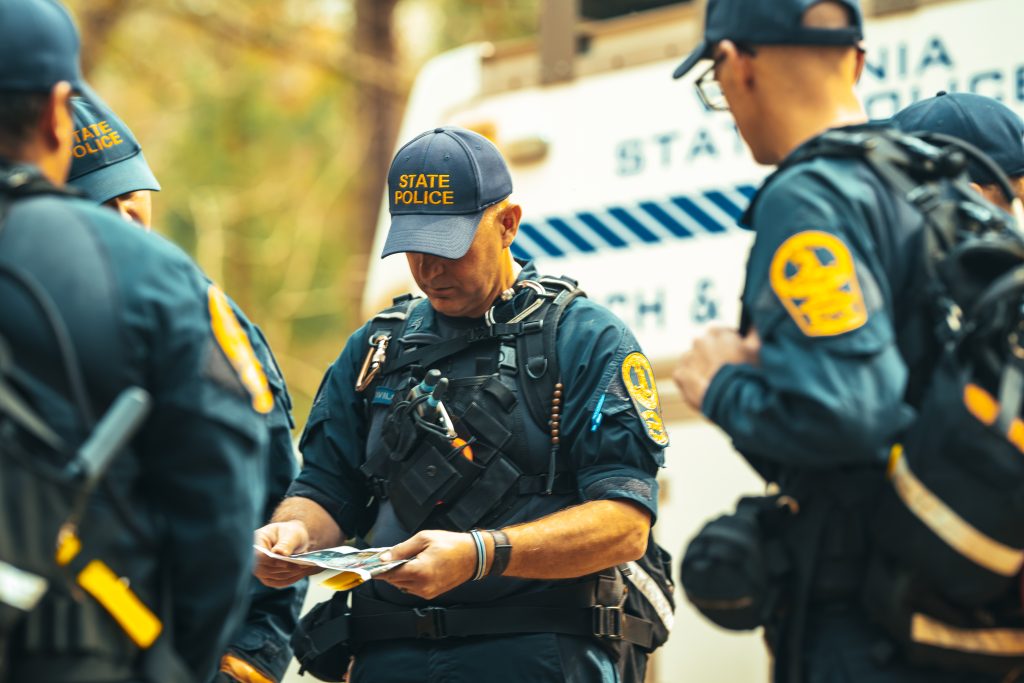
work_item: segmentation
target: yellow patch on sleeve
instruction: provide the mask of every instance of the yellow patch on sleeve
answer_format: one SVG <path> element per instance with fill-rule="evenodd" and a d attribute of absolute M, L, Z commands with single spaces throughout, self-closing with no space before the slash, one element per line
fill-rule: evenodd
<path fill-rule="evenodd" d="M 624 359 L 621 370 L 622 380 L 646 428 L 648 437 L 658 445 L 666 446 L 669 441 L 661 413 L 659 394 L 655 383 L 654 372 L 649 361 L 642 352 L 632 352 Z"/>
<path fill-rule="evenodd" d="M 868 314 L 856 273 L 855 263 L 849 249 L 841 239 L 834 235 L 821 231 L 803 231 L 789 238 L 776 251 L 771 262 L 769 277 L 772 288 L 794 321 L 805 335 L 812 337 L 835 336 L 858 329 L 868 321 Z"/>
<path fill-rule="evenodd" d="M 262 367 L 253 350 L 248 337 L 235 316 L 225 295 L 213 284 L 208 289 L 208 304 L 213 334 L 242 383 L 252 398 L 252 406 L 259 414 L 267 414 L 272 410 L 274 399 Z"/>

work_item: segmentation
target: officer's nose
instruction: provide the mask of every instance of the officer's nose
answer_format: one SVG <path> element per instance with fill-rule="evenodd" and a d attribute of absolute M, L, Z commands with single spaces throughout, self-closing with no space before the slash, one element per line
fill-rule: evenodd
<path fill-rule="evenodd" d="M 425 254 L 421 254 L 419 267 L 421 277 L 428 282 L 444 274 L 445 266 L 445 259 L 436 256 Z"/>

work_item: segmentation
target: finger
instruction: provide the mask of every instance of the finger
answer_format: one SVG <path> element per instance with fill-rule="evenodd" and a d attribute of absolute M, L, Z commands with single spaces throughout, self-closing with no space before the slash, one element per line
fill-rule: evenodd
<path fill-rule="evenodd" d="M 264 548 L 271 549 L 275 546 L 277 535 L 272 524 L 258 529 L 254 533 L 254 544 Z"/>
<path fill-rule="evenodd" d="M 415 557 L 427 547 L 427 538 L 424 537 L 424 532 L 421 532 L 404 542 L 396 545 L 381 555 L 381 560 L 387 562 Z"/>
<path fill-rule="evenodd" d="M 289 556 L 304 551 L 307 543 L 307 536 L 299 530 L 295 524 L 291 523 L 281 523 L 276 525 L 276 542 L 271 550 L 277 554 Z"/>
<path fill-rule="evenodd" d="M 299 580 L 304 577 L 294 577 L 285 579 L 257 576 L 258 580 L 263 584 L 269 587 L 276 588 L 282 588 L 290 586 Z"/>
<path fill-rule="evenodd" d="M 271 568 L 264 570 L 261 569 L 260 573 L 267 576 L 280 577 L 301 576 L 313 574 L 323 570 L 317 567 L 313 568 L 297 567 L 293 565 L 292 567 L 275 568 Z"/>

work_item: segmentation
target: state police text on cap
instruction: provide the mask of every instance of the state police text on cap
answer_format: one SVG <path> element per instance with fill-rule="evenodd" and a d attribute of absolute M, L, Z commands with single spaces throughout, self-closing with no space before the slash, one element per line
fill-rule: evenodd
<path fill-rule="evenodd" d="M 393 160 L 388 177 L 388 197 L 392 222 L 381 257 L 404 252 L 424 253 L 451 259 L 461 258 L 471 246 L 481 219 L 487 209 L 508 197 L 512 191 L 512 181 L 506 164 L 499 151 L 489 140 L 474 132 L 459 127 L 441 127 L 421 134 L 401 148 Z"/>

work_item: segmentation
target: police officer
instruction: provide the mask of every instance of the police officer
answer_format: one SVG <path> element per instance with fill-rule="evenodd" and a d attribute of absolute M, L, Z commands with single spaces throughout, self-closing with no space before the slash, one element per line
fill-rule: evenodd
<path fill-rule="evenodd" d="M 152 192 L 160 191 L 161 187 L 147 162 L 139 143 L 130 129 L 107 105 L 94 94 L 91 98 L 72 98 L 73 130 L 72 164 L 68 177 L 68 185 L 84 193 L 95 202 L 109 206 L 127 220 L 134 221 L 149 230 L 152 226 Z"/>
<path fill-rule="evenodd" d="M 78 587 L 53 585 L 11 638 L 9 681 L 47 683 L 206 680 L 246 605 L 250 556 L 249 535 L 263 497 L 265 433 L 259 413 L 269 412 L 273 401 L 267 382 L 224 297 L 177 248 L 62 190 L 76 143 L 69 102 L 74 92 L 89 97 L 78 66 L 78 34 L 65 10 L 53 0 L 6 0 L 0 4 L 0 180 L 7 206 L 0 231 L 0 333 L 26 386 L 26 398 L 67 444 L 77 447 L 89 433 L 94 421 L 126 387 L 142 387 L 154 398 L 151 415 L 94 496 L 74 536 L 65 535 L 57 554 Z"/>
<path fill-rule="evenodd" d="M 1024 120 L 1004 104 L 994 99 L 975 94 L 939 92 L 936 96 L 912 104 L 895 115 L 892 121 L 900 128 L 911 133 L 920 132 L 944 134 L 960 139 L 976 147 L 992 159 L 1011 180 L 1018 198 L 1024 200 Z M 1002 190 L 998 188 L 991 172 L 976 161 L 969 163 L 968 172 L 974 188 L 988 200 L 1007 211 L 1013 210 Z"/>
<path fill-rule="evenodd" d="M 75 144 L 68 184 L 84 193 L 96 202 L 111 207 L 127 220 L 136 222 L 147 229 L 151 227 L 152 193 L 161 189 L 133 133 L 98 97 L 72 99 Z M 251 602 L 244 622 L 232 637 L 221 662 L 218 680 L 259 683 L 282 680 L 292 654 L 288 640 L 295 627 L 307 587 L 305 580 L 284 589 L 271 589 L 252 578 Z M 228 298 L 233 312 L 242 326 L 265 373 L 274 396 L 274 408 L 265 416 L 270 447 L 266 484 L 267 488 L 260 521 L 267 521 L 298 471 L 291 436 L 292 427 L 291 402 L 282 374 L 261 330 L 249 320 L 232 299 Z"/>
<path fill-rule="evenodd" d="M 757 233 L 747 266 L 742 329 L 712 329 L 696 340 L 674 375 L 686 401 L 730 435 L 736 448 L 761 472 L 787 490 L 800 490 L 798 520 L 821 519 L 824 526 L 793 541 L 798 553 L 813 552 L 808 591 L 802 606 L 793 593 L 776 623 L 768 623 L 776 680 L 826 682 L 966 681 L 987 679 L 904 663 L 894 652 L 880 628 L 869 621 L 860 602 L 870 530 L 866 523 L 873 493 L 883 486 L 887 450 L 914 417 L 904 398 L 910 366 L 922 372 L 928 357 L 902 358 L 901 348 L 929 348 L 928 328 L 903 325 L 896 312 L 909 316 L 921 283 L 920 215 L 899 205 L 901 199 L 859 158 L 817 157 L 787 166 L 786 159 L 829 129 L 872 130 L 854 88 L 864 66 L 861 11 L 857 0 L 709 0 L 703 42 L 674 73 L 678 79 L 704 59 L 712 62 L 695 83 L 707 107 L 731 111 L 740 133 L 759 163 L 784 165 L 758 193 L 744 219 Z M 892 217 L 918 215 L 917 221 L 899 221 Z"/>
<path fill-rule="evenodd" d="M 617 674 L 585 608 L 595 605 L 553 597 L 558 587 L 580 596 L 591 583 L 570 580 L 643 556 L 657 505 L 656 473 L 667 441 L 651 367 L 628 330 L 609 311 L 582 298 L 573 298 L 560 317 L 554 348 L 546 348 L 541 330 L 557 331 L 551 316 L 539 322 L 532 313 L 552 310 L 576 291 L 572 282 L 541 278 L 532 264 L 513 261 L 509 248 L 518 231 L 522 208 L 509 200 L 513 184 L 502 156 L 488 140 L 463 128 L 445 127 L 425 132 L 400 149 L 387 177 L 392 224 L 382 255 L 405 253 L 411 274 L 427 299 L 399 302 L 355 332 L 323 379 L 302 439 L 303 469 L 270 524 L 257 532 L 257 543 L 284 555 L 333 546 L 355 536 L 391 550 L 385 557 L 410 561 L 355 589 L 349 630 L 355 653 L 353 681 L 614 681 Z M 448 418 L 441 417 L 411 390 L 429 370 L 437 370 L 448 384 L 443 399 Z M 268 585 L 288 585 L 309 571 L 285 561 L 257 558 L 256 574 Z M 539 420 L 530 410 L 532 382 L 550 379 Z M 586 616 L 584 628 L 558 627 L 554 615 Z"/>

